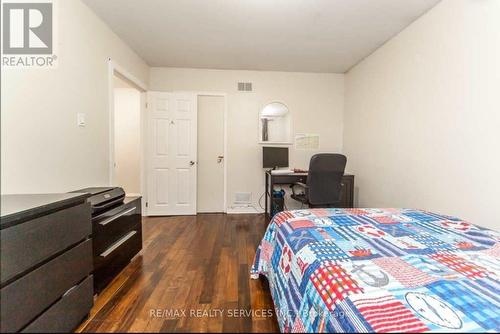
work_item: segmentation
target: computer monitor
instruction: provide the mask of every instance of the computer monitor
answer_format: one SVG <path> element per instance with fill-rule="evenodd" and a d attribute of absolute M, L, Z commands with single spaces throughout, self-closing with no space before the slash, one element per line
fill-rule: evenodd
<path fill-rule="evenodd" d="M 289 167 L 289 153 L 287 147 L 263 147 L 263 168 L 287 167 Z"/>

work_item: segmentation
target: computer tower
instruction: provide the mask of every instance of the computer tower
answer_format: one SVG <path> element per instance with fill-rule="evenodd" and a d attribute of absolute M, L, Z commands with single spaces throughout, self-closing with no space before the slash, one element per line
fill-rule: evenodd
<path fill-rule="evenodd" d="M 274 190 L 273 191 L 273 192 L 271 200 L 271 216 L 273 217 L 278 213 L 284 211 L 284 203 L 285 191 L 282 189 L 278 191 Z"/>

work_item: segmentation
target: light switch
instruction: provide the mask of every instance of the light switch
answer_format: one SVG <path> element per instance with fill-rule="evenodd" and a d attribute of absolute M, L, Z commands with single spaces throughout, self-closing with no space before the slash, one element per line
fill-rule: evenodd
<path fill-rule="evenodd" d="M 77 113 L 77 125 L 80 127 L 85 127 L 86 123 L 85 117 L 86 119 L 86 114 L 84 113 Z"/>

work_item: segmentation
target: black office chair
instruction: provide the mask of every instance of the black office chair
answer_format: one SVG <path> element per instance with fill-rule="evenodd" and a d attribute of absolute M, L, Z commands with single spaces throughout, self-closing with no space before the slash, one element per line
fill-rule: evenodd
<path fill-rule="evenodd" d="M 339 154 L 316 154 L 311 158 L 307 180 L 307 184 L 297 182 L 292 187 L 292 198 L 311 207 L 338 207 L 341 201 L 342 183 L 341 183 L 347 160 L 346 156 Z M 303 193 L 298 194 L 295 190 L 296 185 L 303 188 Z"/>

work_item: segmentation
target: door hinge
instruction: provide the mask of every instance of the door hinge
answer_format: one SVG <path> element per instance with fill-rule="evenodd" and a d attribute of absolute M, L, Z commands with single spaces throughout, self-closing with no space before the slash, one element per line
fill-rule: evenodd
<path fill-rule="evenodd" d="M 150 108 L 149 107 L 149 105 L 146 101 L 146 105 L 145 103 L 146 106 L 146 109 Z"/>
<path fill-rule="evenodd" d="M 148 207 L 148 202 L 146 202 L 145 205 L 145 207 Z"/>

